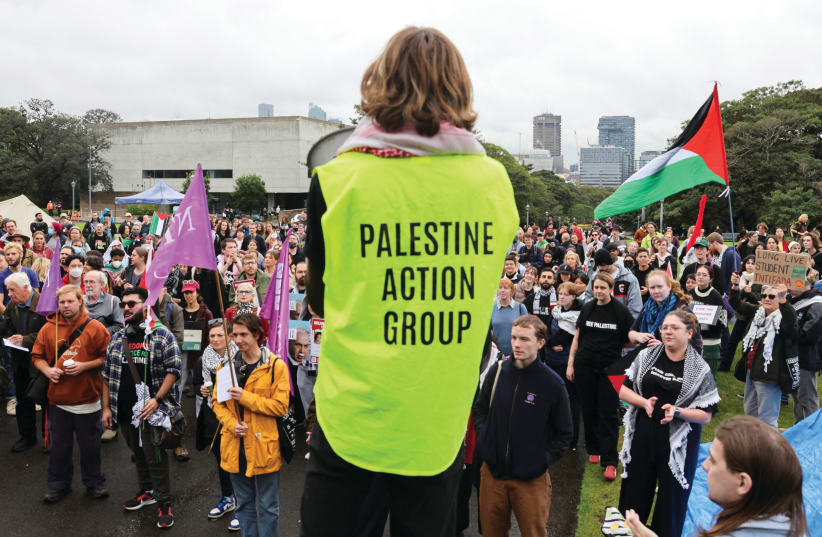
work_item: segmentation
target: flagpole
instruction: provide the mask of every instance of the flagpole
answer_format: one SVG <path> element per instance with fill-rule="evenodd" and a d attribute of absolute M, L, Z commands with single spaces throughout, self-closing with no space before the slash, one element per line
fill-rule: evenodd
<path fill-rule="evenodd" d="M 227 327 L 227 320 L 225 316 L 225 311 L 223 299 L 223 287 L 220 281 L 219 270 L 214 271 L 217 287 L 217 291 L 221 313 L 225 339 L 226 339 L 226 353 L 233 386 L 237 386 L 233 365 L 231 362 L 229 333 Z M 238 418 L 240 415 L 240 408 L 237 400 L 232 398 Z"/>
<path fill-rule="evenodd" d="M 660 221 L 659 232 L 662 233 L 663 227 L 663 219 L 664 203 L 664 199 L 660 201 Z"/>
<path fill-rule="evenodd" d="M 731 195 L 731 190 L 728 184 L 728 196 L 730 220 L 732 238 L 731 241 L 735 248 L 736 242 L 736 237 L 734 227 L 733 213 Z"/>

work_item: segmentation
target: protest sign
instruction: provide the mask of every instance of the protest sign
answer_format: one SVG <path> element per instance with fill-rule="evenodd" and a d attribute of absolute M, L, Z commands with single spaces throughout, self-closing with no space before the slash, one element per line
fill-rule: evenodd
<path fill-rule="evenodd" d="M 716 324 L 719 315 L 719 306 L 715 306 L 702 304 L 692 305 L 692 310 L 697 319 L 700 324 L 708 325 L 712 325 Z"/>
<path fill-rule="evenodd" d="M 757 250 L 755 261 L 754 283 L 772 286 L 783 284 L 788 288 L 803 288 L 810 257 L 807 253 L 795 254 L 773 251 Z"/>

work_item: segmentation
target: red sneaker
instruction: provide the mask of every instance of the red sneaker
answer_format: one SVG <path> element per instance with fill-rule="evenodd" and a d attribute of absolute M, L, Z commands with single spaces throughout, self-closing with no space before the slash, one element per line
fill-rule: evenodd
<path fill-rule="evenodd" d="M 599 464 L 600 462 L 600 456 L 598 455 L 589 455 L 588 460 L 589 463 L 594 464 Z"/>
<path fill-rule="evenodd" d="M 614 481 L 616 478 L 616 467 L 612 465 L 608 465 L 605 470 L 603 475 L 606 480 L 610 481 Z"/>

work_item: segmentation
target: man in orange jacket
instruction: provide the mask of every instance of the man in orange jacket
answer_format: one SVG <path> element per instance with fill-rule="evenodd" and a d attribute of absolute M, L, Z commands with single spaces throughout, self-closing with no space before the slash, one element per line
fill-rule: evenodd
<path fill-rule="evenodd" d="M 72 454 L 73 438 L 76 433 L 80 450 L 82 480 L 90 496 L 99 499 L 109 496 L 102 471 L 100 446 L 102 430 L 101 413 L 102 378 L 100 373 L 110 336 L 102 324 L 88 317 L 80 289 L 68 284 L 57 291 L 58 311 L 47 317 L 47 323 L 39 332 L 32 350 L 33 365 L 49 379 L 48 397 L 49 432 L 51 447 L 48 475 L 48 491 L 44 498 L 45 503 L 56 503 L 70 492 L 73 470 Z"/>

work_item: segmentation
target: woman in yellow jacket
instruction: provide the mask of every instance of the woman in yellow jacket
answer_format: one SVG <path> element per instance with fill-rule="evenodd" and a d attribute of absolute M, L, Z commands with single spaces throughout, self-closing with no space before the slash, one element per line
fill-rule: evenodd
<path fill-rule="evenodd" d="M 214 386 L 213 409 L 222 426 L 221 439 L 221 467 L 229 473 L 237 502 L 237 513 L 243 537 L 278 537 L 279 497 L 279 473 L 282 464 L 276 418 L 285 415 L 289 406 L 289 384 L 287 366 L 283 361 L 260 344 L 266 336 L 260 319 L 256 314 L 244 313 L 234 318 L 232 337 L 239 350 L 234 358 L 237 386 L 228 388 L 232 401 L 217 402 L 218 386 Z"/>

